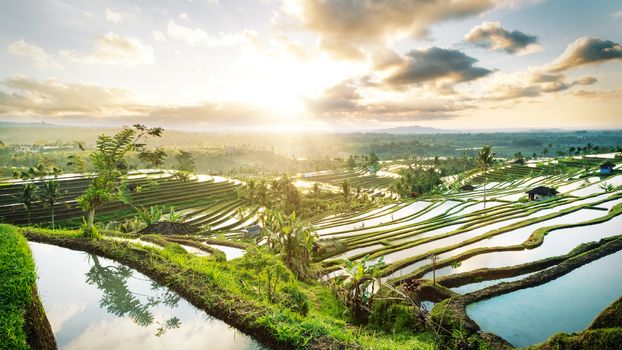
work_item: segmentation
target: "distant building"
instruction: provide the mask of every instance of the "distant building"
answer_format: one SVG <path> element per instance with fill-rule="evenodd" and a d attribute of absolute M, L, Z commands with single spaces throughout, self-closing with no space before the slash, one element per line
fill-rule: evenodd
<path fill-rule="evenodd" d="M 461 186 L 460 189 L 461 192 L 473 191 L 475 188 L 475 187 L 469 184 L 468 184 Z"/>
<path fill-rule="evenodd" d="M 600 174 L 603 175 L 607 175 L 612 173 L 615 166 L 616 165 L 610 162 L 606 162 L 600 166 Z"/>
<path fill-rule="evenodd" d="M 518 159 L 512 162 L 512 164 L 517 165 L 525 165 L 525 160 L 521 158 L 522 159 Z"/>
<path fill-rule="evenodd" d="M 558 191 L 555 189 L 543 186 L 540 186 L 526 192 L 528 195 L 530 201 L 538 200 L 542 200 L 554 197 L 557 195 Z"/>
<path fill-rule="evenodd" d="M 261 235 L 263 230 L 263 228 L 259 225 L 255 224 L 255 225 L 248 226 L 244 228 L 241 230 L 243 234 L 244 238 L 255 238 Z"/>

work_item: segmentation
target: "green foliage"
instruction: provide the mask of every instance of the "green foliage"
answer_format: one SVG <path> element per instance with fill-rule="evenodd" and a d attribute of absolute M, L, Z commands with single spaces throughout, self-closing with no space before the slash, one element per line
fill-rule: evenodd
<path fill-rule="evenodd" d="M 195 172 L 196 167 L 195 160 L 191 152 L 183 151 L 185 150 L 181 150 L 174 156 L 177 163 L 176 168 L 177 169 L 184 172 L 188 172 L 192 173 Z"/>
<path fill-rule="evenodd" d="M 298 287 L 296 283 L 292 281 L 290 284 L 283 286 L 280 291 L 281 304 L 295 312 L 296 312 L 304 316 L 308 314 L 310 305 L 308 296 Z"/>
<path fill-rule="evenodd" d="M 250 273 L 262 283 L 264 292 L 259 293 L 263 294 L 269 302 L 277 302 L 279 298 L 277 298 L 276 292 L 280 287 L 290 283 L 293 277 L 292 273 L 287 268 L 280 259 L 273 255 L 256 248 L 249 248 L 244 256 L 238 262 L 246 271 Z"/>
<path fill-rule="evenodd" d="M 0 224 L 0 349 L 29 349 L 26 339 L 25 328 L 25 312 L 32 302 L 32 290 L 36 283 L 35 265 L 26 241 L 16 230 L 13 226 Z"/>
<path fill-rule="evenodd" d="M 38 196 L 39 188 L 34 184 L 30 182 L 22 185 L 19 193 L 14 197 L 16 201 L 22 205 L 26 211 L 27 215 L 28 222 L 30 225 L 31 217 L 31 211 L 34 204 Z"/>
<path fill-rule="evenodd" d="M 62 195 L 60 188 L 60 183 L 56 179 L 52 180 L 47 180 L 43 182 L 43 185 L 40 189 L 38 193 L 38 197 L 42 202 L 46 206 L 51 209 L 51 219 L 52 229 L 54 229 L 55 223 L 55 204 L 57 204 L 59 199 Z"/>
<path fill-rule="evenodd" d="M 478 156 L 477 160 L 479 169 L 483 171 L 485 180 L 484 183 L 484 193 L 483 197 L 484 207 L 485 209 L 486 203 L 486 191 L 487 177 L 487 173 L 490 168 L 494 163 L 495 154 L 492 150 L 491 145 L 484 145 L 480 151 L 478 152 Z"/>
<path fill-rule="evenodd" d="M 288 174 L 283 174 L 278 178 L 273 179 L 269 184 L 264 180 L 249 179 L 241 188 L 238 193 L 239 197 L 248 200 L 251 205 L 259 205 L 268 208 L 278 210 L 288 215 L 292 213 L 300 211 L 301 207 L 301 197 L 300 193 L 294 184 L 292 179 Z"/>
<path fill-rule="evenodd" d="M 613 184 L 604 182 L 600 185 L 600 188 L 606 192 L 606 193 L 610 193 L 614 191 L 615 191 L 616 187 Z"/>
<path fill-rule="evenodd" d="M 346 180 L 344 180 L 341 184 L 341 193 L 343 201 L 345 204 L 349 203 L 351 195 L 351 190 L 349 182 Z"/>
<path fill-rule="evenodd" d="M 80 230 L 85 238 L 94 239 L 96 239 L 100 237 L 99 230 L 96 225 L 92 225 L 90 226 L 85 218 L 82 218 L 82 223 L 80 227 Z"/>
<path fill-rule="evenodd" d="M 183 220 L 183 215 L 177 214 L 172 206 L 167 217 L 167 221 L 170 222 L 182 222 Z"/>
<path fill-rule="evenodd" d="M 372 305 L 371 312 L 369 318 L 369 325 L 371 328 L 393 334 L 405 332 L 412 332 L 417 330 L 421 327 L 416 316 L 419 311 L 415 309 L 415 306 L 402 304 L 393 300 L 375 300 Z"/>
<path fill-rule="evenodd" d="M 164 250 L 167 252 L 174 254 L 178 254 L 185 255 L 189 253 L 180 245 L 176 243 L 165 242 Z"/>
<path fill-rule="evenodd" d="M 354 169 L 356 167 L 356 163 L 353 156 L 351 155 L 350 155 L 347 160 L 346 165 L 349 169 Z"/>
<path fill-rule="evenodd" d="M 290 269 L 301 279 L 307 279 L 312 277 L 311 265 L 312 251 L 316 237 L 313 228 L 305 224 L 298 220 L 295 213 L 288 216 L 283 215 L 280 211 L 270 210 L 268 209 L 262 214 L 261 219 L 268 245 L 273 252 L 279 254 L 282 258 L 286 266 Z"/>
<path fill-rule="evenodd" d="M 167 156 L 166 152 L 162 148 L 158 148 L 154 150 L 143 150 L 138 154 L 138 158 L 148 166 L 152 168 L 160 168 L 164 164 L 164 160 Z"/>
<path fill-rule="evenodd" d="M 162 133 L 163 128 L 147 128 L 143 125 L 137 124 L 130 128 L 126 128 L 113 136 L 103 135 L 98 136 L 96 143 L 96 150 L 89 155 L 95 169 L 96 175 L 91 181 L 85 193 L 77 198 L 77 202 L 82 209 L 89 212 L 84 234 L 88 236 L 93 233 L 93 223 L 96 209 L 103 204 L 117 198 L 120 190 L 121 180 L 128 170 L 128 166 L 125 157 L 128 152 L 135 151 L 142 157 L 154 163 L 158 157 L 162 158 L 166 155 L 162 152 L 147 150 L 145 143 L 138 143 L 149 136 L 160 137 Z"/>
<path fill-rule="evenodd" d="M 544 343 L 537 345 L 529 349 L 552 350 L 580 350 L 587 349 L 610 350 L 616 350 L 620 348 L 620 344 L 622 344 L 622 328 L 603 328 L 605 329 L 587 330 L 577 334 L 558 334 L 553 336 Z"/>
<path fill-rule="evenodd" d="M 369 254 L 363 258 L 358 260 L 352 261 L 346 258 L 342 260 L 342 264 L 346 277 L 338 281 L 336 286 L 338 295 L 350 309 L 352 316 L 356 322 L 364 322 L 368 316 L 373 295 L 373 287 L 379 283 L 376 279 L 376 275 L 384 265 L 384 261 L 383 256 L 376 261 L 370 261 Z"/>
<path fill-rule="evenodd" d="M 155 205 L 157 206 L 151 206 L 148 208 L 141 206 L 137 208 L 135 206 L 137 217 L 141 220 L 144 225 L 148 226 L 153 224 L 159 222 L 162 216 L 163 211 L 162 207 Z"/>
<path fill-rule="evenodd" d="M 434 188 L 442 183 L 440 173 L 433 168 L 424 169 L 419 167 L 411 168 L 401 169 L 399 173 L 401 178 L 395 180 L 390 184 L 389 189 L 390 191 L 398 194 L 402 197 L 415 197 L 433 192 Z"/>

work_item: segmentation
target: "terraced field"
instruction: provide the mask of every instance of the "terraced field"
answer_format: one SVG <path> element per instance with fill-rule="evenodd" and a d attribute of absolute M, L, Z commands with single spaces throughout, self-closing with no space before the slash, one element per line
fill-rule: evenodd
<path fill-rule="evenodd" d="M 307 182 L 325 183 L 334 186 L 339 186 L 345 181 L 347 181 L 352 189 L 359 187 L 363 189 L 371 191 L 382 190 L 386 190 L 394 178 L 390 176 L 380 176 L 384 173 L 372 174 L 363 171 L 345 170 L 339 170 L 337 171 L 328 171 L 304 174 L 298 178 Z"/>
<path fill-rule="evenodd" d="M 163 171 L 138 171 L 130 174 L 127 180 L 128 188 L 135 188 L 130 193 L 132 205 L 148 208 L 157 205 L 175 209 L 176 213 L 182 216 L 184 221 L 203 230 L 219 231 L 233 230 L 256 222 L 256 212 L 243 210 L 245 202 L 237 199 L 236 190 L 237 183 L 224 178 L 205 176 L 198 176 L 188 181 L 181 181 L 172 176 L 172 173 Z M 59 225 L 67 227 L 76 227 L 80 225 L 84 213 L 76 204 L 76 199 L 88 186 L 89 178 L 79 175 L 66 175 L 58 178 L 62 195 L 55 207 L 56 221 Z M 5 222 L 13 224 L 28 224 L 28 217 L 25 208 L 15 200 L 24 181 L 5 181 L 0 188 L 0 218 Z M 103 223 L 113 220 L 118 221 L 135 215 L 135 211 L 128 205 L 119 201 L 105 204 L 97 210 L 96 221 Z M 46 208 L 40 203 L 34 203 L 30 220 L 32 224 L 47 224 L 50 220 L 50 208 Z M 37 185 L 41 186 L 41 181 L 34 181 Z"/>
<path fill-rule="evenodd" d="M 335 278 L 341 274 L 340 259 L 359 260 L 369 255 L 372 263 L 382 257 L 385 265 L 380 268 L 379 277 L 385 282 L 396 285 L 423 279 L 437 281 L 442 291 L 429 294 L 428 302 L 438 302 L 449 297 L 489 290 L 510 282 L 520 285 L 523 281 L 562 265 L 587 252 L 595 252 L 614 241 L 622 243 L 622 173 L 618 172 L 606 177 L 586 176 L 585 167 L 593 174 L 598 174 L 596 165 L 603 163 L 602 159 L 574 160 L 571 170 L 558 175 L 545 175 L 553 165 L 531 168 L 524 166 L 509 166 L 498 169 L 488 176 L 489 182 L 486 186 L 486 203 L 483 202 L 484 190 L 480 183 L 473 192 L 450 191 L 442 195 L 416 201 L 404 201 L 361 214 L 333 217 L 315 222 L 318 234 L 322 240 L 338 240 L 341 244 L 330 244 L 344 248 L 328 253 L 319 259 L 325 271 L 324 279 Z M 526 191 L 539 186 L 555 187 L 560 192 L 558 196 L 542 201 L 526 201 Z M 477 183 L 480 175 L 476 175 L 469 182 Z"/>

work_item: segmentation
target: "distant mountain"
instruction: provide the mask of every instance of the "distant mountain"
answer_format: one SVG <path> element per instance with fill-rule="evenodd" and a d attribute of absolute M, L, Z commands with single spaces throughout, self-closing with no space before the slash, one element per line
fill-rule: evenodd
<path fill-rule="evenodd" d="M 47 123 L 43 121 L 36 123 L 38 122 L 14 122 L 0 121 L 0 128 L 58 128 L 69 127 L 67 126 Z"/>
<path fill-rule="evenodd" d="M 399 127 L 384 129 L 380 129 L 373 132 L 376 133 L 399 134 L 428 134 L 449 133 L 456 133 L 452 130 L 447 130 L 429 127 L 424 127 L 417 125 L 411 126 Z"/>

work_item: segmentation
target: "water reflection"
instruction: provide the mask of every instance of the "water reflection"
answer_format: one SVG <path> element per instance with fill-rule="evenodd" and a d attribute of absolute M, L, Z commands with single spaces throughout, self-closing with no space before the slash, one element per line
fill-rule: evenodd
<path fill-rule="evenodd" d="M 104 308 L 110 313 L 120 317 L 129 316 L 137 325 L 144 326 L 150 326 L 154 321 L 154 315 L 149 309 L 161 304 L 173 309 L 177 307 L 181 297 L 166 288 L 160 286 L 151 280 L 150 295 L 143 295 L 147 300 L 143 304 L 136 294 L 132 293 L 128 287 L 127 281 L 132 275 L 132 269 L 123 265 L 113 265 L 103 266 L 98 256 L 89 254 L 89 259 L 92 263 L 91 269 L 85 274 L 87 283 L 95 286 L 103 292 L 99 303 L 100 307 Z M 181 324 L 180 320 L 176 316 L 172 316 L 161 324 L 156 333 L 157 337 L 163 335 L 167 329 L 179 328 Z"/>
<path fill-rule="evenodd" d="M 38 272 L 38 285 L 43 304 L 60 349 L 167 349 L 173 348 L 194 349 L 226 349 L 233 350 L 264 349 L 256 341 L 196 308 L 167 288 L 158 284 L 132 269 L 110 260 L 80 252 L 43 244 L 30 243 Z"/>

